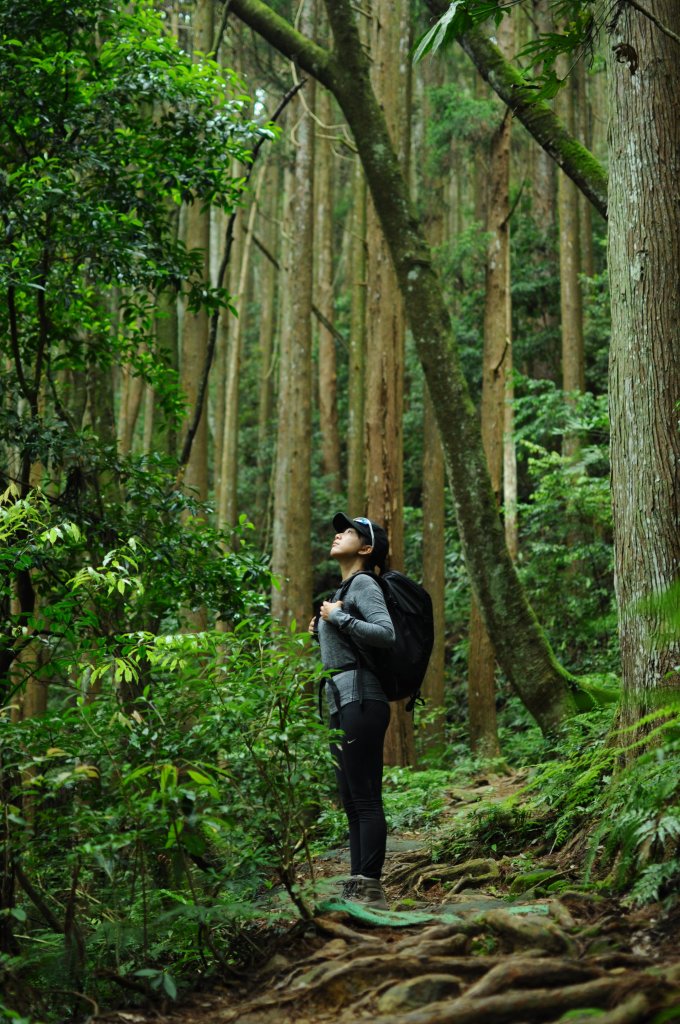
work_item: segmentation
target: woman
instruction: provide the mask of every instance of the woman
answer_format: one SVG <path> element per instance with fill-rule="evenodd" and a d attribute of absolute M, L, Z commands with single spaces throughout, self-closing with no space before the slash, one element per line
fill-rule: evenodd
<path fill-rule="evenodd" d="M 388 549 L 387 535 L 383 527 L 363 517 L 350 518 L 339 512 L 332 521 L 336 532 L 329 555 L 339 563 L 343 584 L 358 573 L 341 598 L 339 589 L 332 600 L 323 602 L 319 613 L 318 634 L 323 665 L 332 672 L 326 685 L 331 727 L 343 731 L 342 743 L 334 745 L 337 783 L 349 826 L 351 876 L 343 889 L 343 897 L 373 908 L 388 909 L 380 881 L 385 855 L 387 830 L 382 800 L 383 744 L 390 717 L 390 707 L 378 680 L 369 666 L 380 650 L 394 645 L 395 633 L 380 585 L 368 573 L 383 570 Z"/>

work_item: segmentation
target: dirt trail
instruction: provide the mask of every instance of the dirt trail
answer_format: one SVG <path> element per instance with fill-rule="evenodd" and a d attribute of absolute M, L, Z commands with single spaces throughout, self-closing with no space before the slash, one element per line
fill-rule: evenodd
<path fill-rule="evenodd" d="M 546 896 L 545 883 L 557 875 L 565 878 L 564 866 L 546 860 L 525 877 L 510 873 L 508 859 L 477 858 L 458 865 L 430 863 L 427 844 L 416 835 L 390 841 L 384 882 L 388 898 L 396 913 L 368 915 L 336 901 L 341 862 L 330 855 L 317 864 L 317 911 L 312 921 L 296 923 L 272 941 L 262 964 L 237 982 L 221 983 L 159 1013 L 119 1012 L 96 1018 L 99 1022 L 137 1024 L 314 1024 L 368 1020 L 376 1024 L 521 1024 L 561 1021 L 567 1013 L 570 1024 L 596 1020 L 601 1024 L 659 1024 L 680 1019 L 680 906 L 668 915 L 658 905 L 631 912 L 617 902 L 572 889 Z"/>

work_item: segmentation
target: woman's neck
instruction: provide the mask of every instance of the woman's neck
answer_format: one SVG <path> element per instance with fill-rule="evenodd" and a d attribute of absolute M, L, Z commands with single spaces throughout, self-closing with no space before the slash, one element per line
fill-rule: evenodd
<path fill-rule="evenodd" d="M 347 580 L 351 576 L 356 573 L 365 569 L 364 558 L 358 557 L 346 562 L 342 561 L 340 564 L 341 574 L 343 582 Z"/>

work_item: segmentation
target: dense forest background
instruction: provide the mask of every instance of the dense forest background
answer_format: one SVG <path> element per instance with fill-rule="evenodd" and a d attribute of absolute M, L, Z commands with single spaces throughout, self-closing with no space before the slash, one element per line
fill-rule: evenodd
<path fill-rule="evenodd" d="M 1 400 L 0 786 L 3 794 L 0 943 L 8 1015 L 58 1020 L 95 1000 L 177 993 L 178 980 L 238 962 L 250 920 L 281 913 L 265 897 L 276 881 L 304 918 L 311 906 L 297 883 L 297 865 L 334 836 L 327 738 L 314 706 L 319 667 L 305 627 L 313 610 L 337 585 L 329 553 L 333 512 L 370 515 L 389 529 L 391 565 L 423 580 L 433 597 L 437 637 L 420 714 L 394 708 L 385 758 L 434 784 L 458 771 L 542 763 L 532 810 L 557 848 L 579 832 L 584 872 L 640 902 L 667 898 L 680 878 L 678 780 L 680 362 L 677 305 L 680 240 L 674 197 L 680 168 L 680 13 L 672 0 L 533 0 L 461 3 L 217 0 L 140 3 L 0 0 Z M 430 814 L 426 788 L 405 782 L 417 796 L 409 813 Z"/>

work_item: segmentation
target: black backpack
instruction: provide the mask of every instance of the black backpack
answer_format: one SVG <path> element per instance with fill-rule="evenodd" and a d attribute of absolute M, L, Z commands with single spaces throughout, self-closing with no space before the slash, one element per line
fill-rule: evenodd
<path fill-rule="evenodd" d="M 356 573 L 340 587 L 339 599 L 343 599 L 356 575 L 369 574 L 381 587 L 395 631 L 396 638 L 393 648 L 370 651 L 370 655 L 356 651 L 360 664 L 365 664 L 378 678 L 388 700 L 393 701 L 410 698 L 405 707 L 405 711 L 412 711 L 420 696 L 420 691 L 428 665 L 434 641 L 434 628 L 431 596 L 424 588 L 399 571 L 387 569 L 380 577 L 370 572 Z"/>

